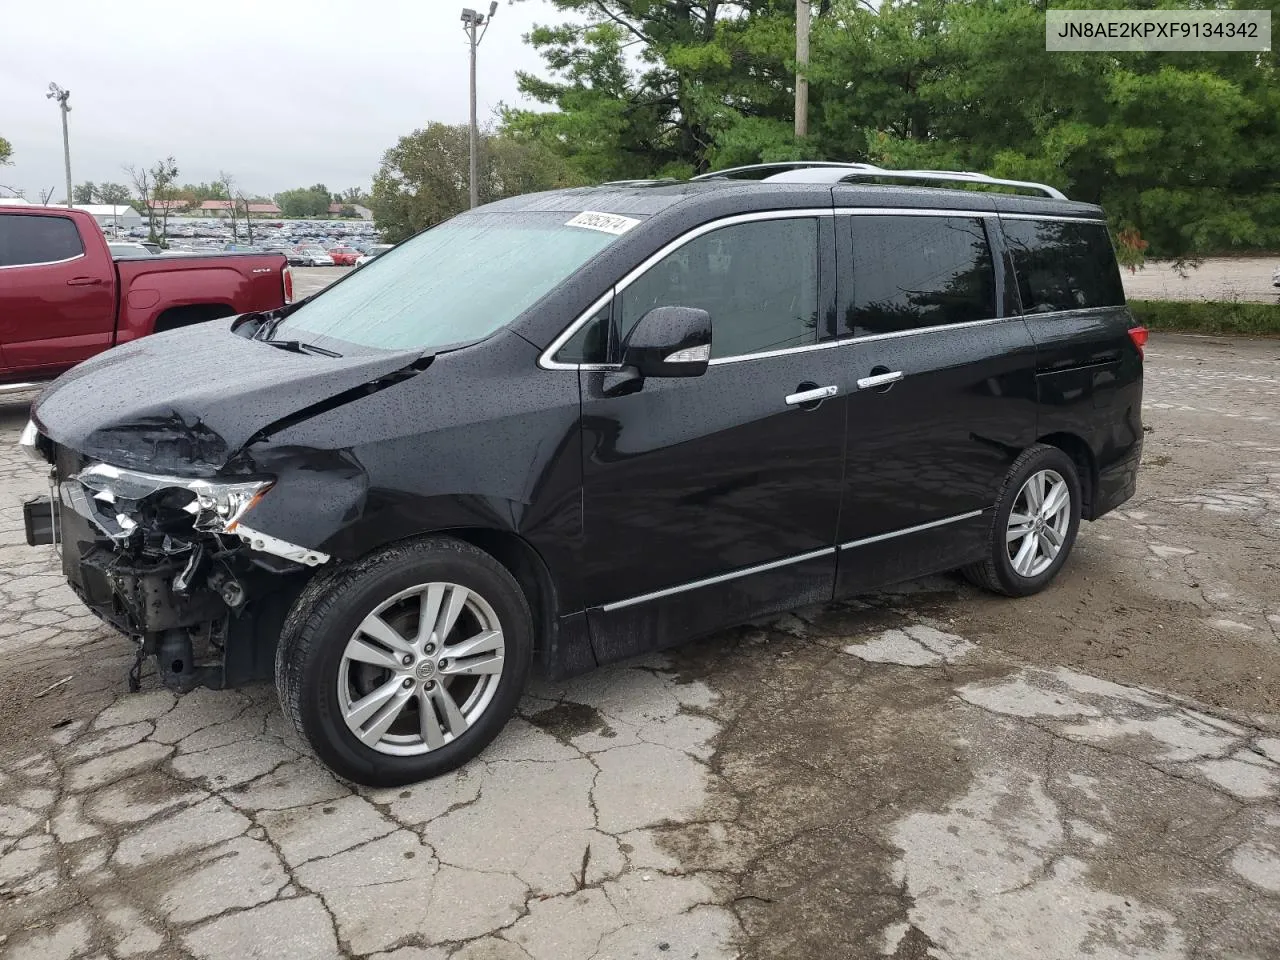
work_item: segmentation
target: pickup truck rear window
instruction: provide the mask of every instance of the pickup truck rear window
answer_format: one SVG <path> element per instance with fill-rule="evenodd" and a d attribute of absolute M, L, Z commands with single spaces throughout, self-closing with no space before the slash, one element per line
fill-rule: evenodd
<path fill-rule="evenodd" d="M 0 267 L 45 264 L 68 260 L 82 255 L 85 251 L 75 223 L 67 217 L 35 216 L 16 214 L 0 214 Z"/>
<path fill-rule="evenodd" d="M 318 337 L 338 341 L 333 348 L 345 353 L 342 344 L 392 350 L 425 349 L 480 340 L 507 324 L 618 237 L 615 232 L 569 224 L 572 213 L 509 214 L 476 212 L 463 214 L 402 243 L 351 274 L 296 310 L 274 332 L 273 339 L 311 341 Z"/>

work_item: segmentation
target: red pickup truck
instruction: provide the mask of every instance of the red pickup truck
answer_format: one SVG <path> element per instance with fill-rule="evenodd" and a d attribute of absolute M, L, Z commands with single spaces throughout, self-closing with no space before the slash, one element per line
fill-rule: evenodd
<path fill-rule="evenodd" d="M 21 205 L 5 206 L 0 200 L 0 391 L 20 383 L 51 379 L 76 364 L 111 347 L 156 332 L 231 315 L 279 308 L 292 300 L 292 276 L 282 254 L 150 255 L 113 259 L 101 229 L 90 214 L 74 209 Z"/>

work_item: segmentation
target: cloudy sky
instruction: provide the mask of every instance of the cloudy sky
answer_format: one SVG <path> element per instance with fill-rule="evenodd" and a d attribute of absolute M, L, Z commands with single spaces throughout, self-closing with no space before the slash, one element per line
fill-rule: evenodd
<path fill-rule="evenodd" d="M 44 98 L 51 80 L 70 90 L 72 181 L 127 181 L 124 164 L 149 165 L 170 153 L 177 159 L 181 182 L 209 181 L 226 169 L 246 192 L 266 194 L 323 181 L 331 190 L 369 185 L 383 152 L 401 136 L 430 121 L 467 122 L 467 46 L 458 15 L 465 5 L 487 10 L 488 0 L 22 0 L 0 4 L 0 134 L 13 145 L 13 166 L 0 167 L 0 184 L 17 187 L 34 201 L 42 188 L 56 187 L 56 198 L 65 194 L 59 114 L 55 103 Z M 534 22 L 554 22 L 555 10 L 544 0 L 503 1 L 479 52 L 478 109 L 482 124 L 500 102 L 518 103 L 515 70 L 539 70 L 540 60 L 521 40 Z"/>

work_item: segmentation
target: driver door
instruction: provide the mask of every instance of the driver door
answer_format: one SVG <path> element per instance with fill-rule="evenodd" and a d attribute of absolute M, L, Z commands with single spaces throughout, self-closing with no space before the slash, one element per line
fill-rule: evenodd
<path fill-rule="evenodd" d="M 844 403 L 835 396 L 841 377 L 836 350 L 818 349 L 818 318 L 834 310 L 832 218 L 772 215 L 700 230 L 643 273 L 620 286 L 614 301 L 612 343 L 622 343 L 640 317 L 658 305 L 706 309 L 712 321 L 712 359 L 704 375 L 688 378 L 648 378 L 633 392 L 615 395 L 620 375 L 608 370 L 582 369 L 584 588 L 593 643 L 599 663 L 614 661 L 752 618 L 832 597 L 844 450 Z M 826 387 L 827 396 L 804 399 Z"/>

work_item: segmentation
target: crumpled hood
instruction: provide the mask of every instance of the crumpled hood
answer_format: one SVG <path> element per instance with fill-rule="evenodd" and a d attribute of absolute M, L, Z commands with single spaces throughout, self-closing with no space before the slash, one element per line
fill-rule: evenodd
<path fill-rule="evenodd" d="M 335 358 L 294 353 L 234 334 L 228 320 L 218 320 L 163 334 L 154 335 L 114 348 L 77 366 L 48 386 L 31 408 L 37 427 L 55 442 L 116 466 L 204 475 L 217 471 L 255 435 L 276 423 L 318 405 L 341 403 L 346 392 L 361 396 L 361 388 L 411 366 L 421 355 L 420 351 Z"/>

